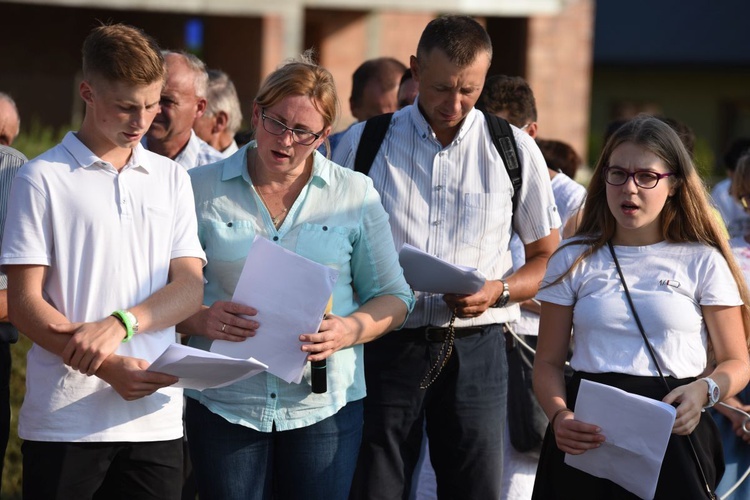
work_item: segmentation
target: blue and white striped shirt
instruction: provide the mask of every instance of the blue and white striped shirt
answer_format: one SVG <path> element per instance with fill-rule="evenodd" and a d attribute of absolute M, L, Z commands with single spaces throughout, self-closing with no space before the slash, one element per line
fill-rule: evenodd
<path fill-rule="evenodd" d="M 512 185 L 501 158 L 491 139 L 484 115 L 474 108 L 469 112 L 452 142 L 444 148 L 419 110 L 418 99 L 414 104 L 395 113 L 381 147 L 369 173 L 389 215 L 394 239 L 397 249 L 407 243 L 449 262 L 478 269 L 489 279 L 500 279 L 512 273 L 512 262 L 509 246 L 512 219 L 514 228 L 525 243 L 531 243 L 550 234 L 550 230 L 561 226 L 545 161 L 533 139 L 518 129 L 513 129 L 522 171 L 522 185 L 516 215 L 512 218 Z M 448 325 L 451 314 L 440 294 L 418 293 L 416 305 L 405 326 Z M 363 123 L 354 125 L 341 140 L 333 156 L 333 162 L 352 168 L 364 127 Z M 520 310 L 516 303 L 504 308 L 490 309 L 477 318 L 456 319 L 456 327 L 502 323 L 518 319 Z"/>

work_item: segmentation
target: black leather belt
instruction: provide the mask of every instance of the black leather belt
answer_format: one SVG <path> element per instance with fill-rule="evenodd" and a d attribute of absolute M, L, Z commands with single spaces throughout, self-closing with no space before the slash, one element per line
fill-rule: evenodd
<path fill-rule="evenodd" d="M 430 342 L 444 342 L 448 335 L 448 327 L 442 327 L 429 326 L 417 328 L 406 328 L 393 332 L 393 335 L 399 336 L 403 339 L 409 339 L 418 340 L 423 339 Z M 486 325 L 482 326 L 478 326 L 454 328 L 455 338 L 462 338 L 481 333 L 487 328 L 494 325 Z M 504 324 L 501 325 L 505 328 Z"/>
<path fill-rule="evenodd" d="M 444 342 L 448 335 L 449 329 L 446 327 L 434 327 L 430 326 L 423 329 L 425 341 L 434 342 Z M 485 328 L 481 326 L 477 326 L 471 327 L 454 328 L 455 338 L 462 338 L 481 333 Z"/>

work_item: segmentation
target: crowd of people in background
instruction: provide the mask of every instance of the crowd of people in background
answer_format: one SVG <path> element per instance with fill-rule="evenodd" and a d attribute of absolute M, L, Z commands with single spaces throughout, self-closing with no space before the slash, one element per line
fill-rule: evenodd
<path fill-rule="evenodd" d="M 231 76 L 187 52 L 164 50 L 139 28 L 117 24 L 97 26 L 84 41 L 80 95 L 86 109 L 82 124 L 58 145 L 32 160 L 10 147 L 20 131 L 20 114 L 11 96 L 0 93 L 0 454 L 8 444 L 11 349 L 20 332 L 34 342 L 27 357 L 25 398 L 20 413 L 24 498 L 283 499 L 479 499 L 632 498 L 626 488 L 568 466 L 563 458 L 596 449 L 608 438 L 599 426 L 576 419 L 575 404 L 581 380 L 591 380 L 673 404 L 678 409 L 656 490 L 656 498 L 699 498 L 731 492 L 750 465 L 750 388 L 750 295 L 750 138 L 736 139 L 723 158 L 727 176 L 708 193 L 694 166 L 692 130 L 678 120 L 646 116 L 613 122 L 587 189 L 576 180 L 582 157 L 568 144 L 546 136 L 531 87 L 520 75 L 489 75 L 494 46 L 483 26 L 469 16 L 441 16 L 428 23 L 409 62 L 385 57 L 365 61 L 353 71 L 349 109 L 356 122 L 334 134 L 341 106 L 332 75 L 307 52 L 282 63 L 262 81 L 247 118 Z M 200 391 L 174 388 L 177 378 L 147 368 L 174 341 L 208 351 L 213 341 L 251 342 L 258 332 L 257 308 L 231 301 L 247 254 L 257 236 L 339 272 L 329 312 L 317 332 L 299 332 L 299 347 L 311 362 L 327 360 L 327 392 L 312 393 L 310 364 L 297 385 L 265 372 L 225 387 Z M 481 289 L 470 295 L 412 290 L 399 263 L 398 250 L 406 243 L 451 263 L 478 269 L 487 279 Z M 733 494 L 750 496 L 749 481 Z M 510 123 L 505 136 L 492 127 Z"/>

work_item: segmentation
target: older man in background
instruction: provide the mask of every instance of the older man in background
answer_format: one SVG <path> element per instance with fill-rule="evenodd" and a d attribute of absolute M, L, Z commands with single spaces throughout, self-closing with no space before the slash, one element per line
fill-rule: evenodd
<path fill-rule="evenodd" d="M 9 438 L 10 422 L 10 411 L 9 389 L 11 370 L 11 363 L 10 344 L 18 341 L 18 331 L 8 320 L 7 279 L 5 274 L 0 271 L 0 477 L 2 477 L 4 457 Z M 13 178 L 26 159 L 24 155 L 0 141 L 0 245 L 2 242 L 2 238 L 7 209 L 7 203 Z M 0 109 L 0 139 L 4 138 L 7 124 L 5 112 Z M 0 104 L 5 101 L 0 96 Z M 18 133 L 12 134 L 14 138 Z"/>
<path fill-rule="evenodd" d="M 236 89 L 232 81 L 225 72 L 218 70 L 208 70 L 208 77 L 207 104 L 205 113 L 194 121 L 193 128 L 196 134 L 225 157 L 229 156 L 239 149 L 234 137 L 241 125 L 242 117 L 240 102 Z"/>
<path fill-rule="evenodd" d="M 207 104 L 206 96 L 208 83 L 208 76 L 204 63 L 194 55 L 182 52 L 163 51 L 167 72 L 167 79 L 161 94 L 161 110 L 156 116 L 144 139 L 144 146 L 151 151 L 176 161 L 187 170 L 222 159 L 222 155 L 208 144 L 197 136 L 193 130 L 193 122 L 205 113 Z"/>
<path fill-rule="evenodd" d="M 0 92 L 0 145 L 5 146 L 11 146 L 18 135 L 20 130 L 20 117 L 14 100 L 6 93 Z"/>
<path fill-rule="evenodd" d="M 394 112 L 399 109 L 397 97 L 400 80 L 407 67 L 399 61 L 391 57 L 382 57 L 368 60 L 361 64 L 352 75 L 352 91 L 349 101 L 351 114 L 360 122 L 381 114 Z M 349 129 L 332 135 L 329 138 L 331 154 L 333 154 L 339 141 Z"/>

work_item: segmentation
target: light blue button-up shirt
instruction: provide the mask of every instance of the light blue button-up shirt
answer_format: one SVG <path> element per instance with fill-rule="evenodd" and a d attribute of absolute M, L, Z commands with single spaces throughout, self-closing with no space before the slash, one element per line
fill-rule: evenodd
<path fill-rule="evenodd" d="M 247 170 L 247 151 L 256 146 L 252 141 L 224 161 L 191 170 L 199 227 L 199 237 L 209 259 L 204 271 L 206 282 L 204 296 L 205 304 L 209 305 L 218 300 L 231 300 L 247 254 L 256 234 L 314 261 L 337 269 L 340 274 L 333 293 L 333 314 L 346 317 L 375 296 L 392 295 L 402 299 L 410 311 L 413 306 L 413 295 L 403 276 L 391 234 L 387 215 L 369 178 L 336 165 L 315 151 L 312 175 L 291 208 L 280 228 L 276 230 L 262 201 L 255 191 Z M 281 431 L 308 426 L 335 414 L 342 406 L 366 396 L 362 344 L 338 351 L 327 359 L 328 392 L 321 394 L 311 393 L 309 363 L 301 384 L 289 384 L 266 372 L 226 387 L 186 393 L 229 421 L 268 433 L 274 427 Z M 189 345 L 208 350 L 211 342 L 203 337 L 192 337 Z"/>

